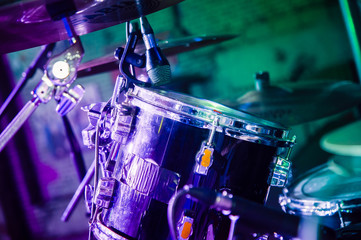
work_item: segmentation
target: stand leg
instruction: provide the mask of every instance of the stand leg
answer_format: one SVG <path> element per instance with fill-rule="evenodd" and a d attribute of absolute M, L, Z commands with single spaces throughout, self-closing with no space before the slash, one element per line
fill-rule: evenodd
<path fill-rule="evenodd" d="M 28 102 L 4 130 L 0 135 L 0 152 L 1 152 L 8 142 L 11 139 L 24 123 L 31 115 L 39 105 L 41 101 L 37 98 L 34 98 L 34 99 Z"/>

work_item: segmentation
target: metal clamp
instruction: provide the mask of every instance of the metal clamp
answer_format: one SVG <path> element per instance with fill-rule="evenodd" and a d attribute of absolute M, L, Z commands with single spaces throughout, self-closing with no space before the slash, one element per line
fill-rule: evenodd
<path fill-rule="evenodd" d="M 213 141 L 216 130 L 218 126 L 219 119 L 220 118 L 216 117 L 213 122 L 213 125 L 207 141 L 202 142 L 201 148 L 200 149 L 196 155 L 195 160 L 196 158 L 195 173 L 197 173 L 203 175 L 207 175 L 209 169 L 213 163 L 213 154 L 214 150 L 213 145 Z"/>
<path fill-rule="evenodd" d="M 194 219 L 191 217 L 187 216 L 183 214 L 183 215 L 178 224 L 177 223 L 178 235 L 178 240 L 188 240 L 192 234 L 193 232 L 193 225 Z"/>
<path fill-rule="evenodd" d="M 96 206 L 103 208 L 109 208 L 113 194 L 116 182 L 116 180 L 112 178 L 106 177 L 105 178 L 101 178 L 98 183 L 97 190 L 96 188 L 95 196 L 93 201 Z"/>
<path fill-rule="evenodd" d="M 107 115 L 102 124 L 102 131 L 110 133 L 104 138 L 100 140 L 100 145 L 104 146 L 114 141 L 125 145 L 126 140 L 127 140 L 132 128 L 135 109 L 127 105 L 122 104 L 118 104 L 113 108 L 112 108 L 106 113 Z M 107 103 L 103 102 L 99 103 L 95 103 L 82 108 L 82 110 L 86 111 L 88 115 L 89 124 L 86 128 L 82 130 L 83 143 L 90 148 L 94 147 L 94 137 L 95 131 L 98 121 L 101 117 L 101 111 Z"/>
<path fill-rule="evenodd" d="M 81 85 L 77 85 L 72 89 L 71 89 L 68 91 L 64 92 L 60 99 L 60 100 L 56 108 L 56 111 L 62 116 L 66 115 L 69 112 L 79 103 L 83 96 L 85 91 L 83 87 Z"/>
<path fill-rule="evenodd" d="M 288 160 L 292 150 L 291 146 L 287 151 L 286 156 L 283 158 L 279 156 L 278 155 L 275 159 L 275 164 L 272 171 L 270 180 L 269 182 L 270 186 L 283 187 L 286 185 L 291 165 L 291 162 Z M 293 144 L 294 143 L 296 139 L 295 135 L 292 139 Z"/>
<path fill-rule="evenodd" d="M 273 171 L 272 176 L 270 181 L 270 185 L 273 186 L 279 187 L 283 187 L 287 184 L 286 183 L 288 177 L 291 164 L 291 162 L 286 159 L 279 157 L 277 157 L 276 163 L 274 168 Z"/>
<path fill-rule="evenodd" d="M 210 146 L 208 146 L 206 142 L 202 142 L 201 148 L 199 152 L 197 153 L 196 157 L 196 161 L 195 172 L 202 175 L 207 175 L 209 169 L 213 163 L 213 156 L 214 148 Z"/>

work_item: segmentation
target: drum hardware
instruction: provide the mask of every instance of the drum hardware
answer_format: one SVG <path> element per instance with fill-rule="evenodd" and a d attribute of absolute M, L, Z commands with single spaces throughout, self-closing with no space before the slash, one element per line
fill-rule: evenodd
<path fill-rule="evenodd" d="M 88 112 L 89 126 L 82 132 L 84 144 L 95 149 L 94 173 L 94 187 L 87 187 L 87 194 L 91 212 L 89 231 L 98 239 L 133 239 L 139 237 L 149 239 L 156 237 L 152 231 L 157 231 L 156 235 L 167 233 L 162 216 L 166 211 L 166 206 L 177 189 L 192 181 L 195 176 L 194 170 L 194 159 L 204 142 L 209 151 L 204 150 L 206 162 L 210 163 L 213 156 L 213 165 L 218 168 L 208 168 L 202 186 L 212 189 L 228 188 L 233 192 L 255 202 L 264 203 L 268 192 L 269 165 L 274 161 L 274 157 L 281 150 L 292 147 L 294 143 L 288 139 L 288 130 L 281 125 L 246 114 L 206 100 L 202 100 L 181 94 L 145 87 L 146 84 L 138 80 L 132 71 L 132 64 L 126 62 L 127 56 L 134 52 L 139 34 L 138 29 L 133 25 L 121 58 L 119 67 L 121 74 L 118 78 L 111 99 L 105 103 L 95 103 L 83 109 Z M 166 65 L 156 62 L 147 70 L 158 72 Z M 101 192 L 101 185 L 104 177 L 112 182 L 105 190 L 104 196 Z M 193 226 L 194 237 L 200 236 L 205 229 Z M 248 166 L 251 162 L 257 164 L 259 169 L 238 166 L 242 163 Z M 148 227 L 151 221 L 161 223 L 156 229 Z M 253 182 L 258 188 L 247 187 L 248 182 Z M 193 218 L 194 222 L 200 222 L 198 214 Z M 143 38 L 149 30 L 143 30 Z M 150 79 L 153 85 L 158 80 Z M 192 136 L 191 139 L 183 139 L 187 136 Z M 214 148 L 213 155 L 208 153 Z M 88 171 L 90 176 L 92 171 Z"/>
<path fill-rule="evenodd" d="M 275 165 L 271 174 L 271 179 L 269 184 L 272 186 L 281 187 L 285 187 L 287 182 L 291 165 L 291 162 L 289 161 L 289 157 L 291 153 L 292 148 L 289 148 L 285 151 L 287 151 L 286 156 L 283 158 L 279 156 L 276 157 L 275 161 Z M 295 143 L 296 139 L 296 136 L 293 136 L 291 142 Z"/>
<path fill-rule="evenodd" d="M 90 222 L 91 225 L 94 221 L 94 220 L 98 214 L 100 209 L 107 209 L 110 207 L 112 198 L 114 192 L 116 181 L 115 179 L 108 177 L 104 177 L 99 180 L 99 181 L 97 185 L 97 188 L 94 194 L 93 200 L 93 204 L 97 205 L 96 206 L 93 219 L 91 217 Z"/>
<path fill-rule="evenodd" d="M 213 145 L 214 135 L 218 126 L 219 117 L 215 117 L 214 121 L 213 121 L 210 133 L 207 141 L 202 142 L 201 148 L 200 149 L 196 156 L 196 158 L 195 173 L 203 175 L 207 175 L 208 170 L 211 166 L 213 162 L 213 154 L 214 150 Z"/>
<path fill-rule="evenodd" d="M 320 141 L 321 148 L 330 153 L 335 154 L 324 164 L 310 170 L 292 182 L 283 190 L 283 194 L 279 198 L 279 203 L 284 211 L 296 215 L 318 217 L 321 222 L 326 222 L 336 229 L 340 232 L 345 228 L 351 229 L 353 225 L 359 224 L 360 220 L 359 215 L 361 190 L 360 185 L 361 180 L 360 173 L 360 156 L 359 152 L 360 142 L 359 134 L 360 130 L 360 121 L 355 121 L 332 131 L 324 135 Z M 347 230 L 345 230 L 346 235 L 338 237 L 341 239 L 346 239 L 355 233 L 354 239 L 358 238 L 358 232 L 355 228 L 355 231 L 351 231 L 347 237 Z"/>
<path fill-rule="evenodd" d="M 339 240 L 350 240 L 359 239 L 361 235 L 360 226 L 361 228 L 361 223 L 356 223 L 358 224 L 353 224 L 336 230 L 337 238 Z"/>
<path fill-rule="evenodd" d="M 34 98 L 28 102 L 19 113 L 5 129 L 0 136 L 0 151 L 4 148 L 7 143 L 22 125 L 31 115 L 41 103 L 45 104 L 50 101 L 53 96 L 55 100 L 60 101 L 60 104 L 66 104 L 64 106 L 58 105 L 59 114 L 65 114 L 71 110 L 75 105 L 75 103 L 80 100 L 82 92 L 80 87 L 76 87 L 75 90 L 68 90 L 70 86 L 74 81 L 76 77 L 76 70 L 82 58 L 83 50 L 79 37 L 75 37 L 71 34 L 69 34 L 71 43 L 71 46 L 58 55 L 49 58 L 49 59 L 44 67 L 44 75 L 39 83 L 32 93 Z M 64 22 L 65 28 L 71 29 L 66 19 Z M 67 104 L 66 97 L 69 97 L 69 101 L 75 102 L 74 104 Z"/>
<path fill-rule="evenodd" d="M 16 97 L 23 88 L 29 79 L 31 79 L 34 75 L 37 69 L 39 69 L 43 70 L 43 68 L 46 63 L 49 59 L 49 56 L 53 50 L 55 46 L 55 43 L 52 43 L 45 46 L 43 46 L 38 54 L 34 59 L 26 71 L 22 73 L 22 77 L 17 83 L 15 87 L 1 106 L 0 111 L 0 116 L 2 116 L 10 102 Z"/>
<path fill-rule="evenodd" d="M 75 164 L 75 166 L 78 176 L 79 180 L 82 181 L 86 174 L 87 169 L 86 171 L 85 163 L 83 157 L 81 148 L 79 143 L 75 135 L 70 122 L 67 116 L 66 115 L 62 116 L 63 123 L 65 130 L 67 138 L 69 142 L 70 149 L 72 154 L 71 155 Z"/>
<path fill-rule="evenodd" d="M 356 214 L 359 210 L 360 202 L 359 198 L 360 194 L 359 184 L 360 180 L 360 175 L 351 175 L 347 176 L 338 174 L 330 164 L 327 163 L 313 169 L 306 173 L 283 190 L 283 195 L 280 196 L 279 201 L 282 208 L 287 213 L 303 216 L 311 216 L 320 217 L 320 219 L 328 217 L 329 218 L 335 219 L 335 228 L 341 228 L 360 221 Z"/>
<path fill-rule="evenodd" d="M 229 218 L 231 221 L 230 229 L 229 231 L 229 235 L 227 240 L 233 240 L 234 233 L 237 221 L 239 220 L 239 216 L 238 215 L 234 215 L 231 214 L 230 213 Z"/>
<path fill-rule="evenodd" d="M 81 196 L 83 196 L 85 188 L 87 187 L 87 185 L 91 180 L 93 178 L 95 166 L 95 162 L 93 161 L 86 174 L 75 192 L 75 193 L 67 206 L 62 215 L 61 220 L 65 222 L 68 221 L 68 220 L 73 212 L 79 201 Z M 90 213 L 91 205 L 89 206 L 88 204 L 89 213 Z M 91 198 L 93 195 L 91 192 Z M 87 195 L 90 196 L 88 194 L 84 194 L 87 196 Z M 91 199 L 90 198 L 90 201 L 91 203 Z M 89 193 L 89 188 L 88 191 Z"/>
<path fill-rule="evenodd" d="M 342 217 L 341 209 L 342 209 L 340 202 L 339 203 L 338 201 L 337 206 L 338 211 L 337 211 L 339 219 L 340 219 L 340 226 L 341 228 L 345 227 L 345 225 L 344 221 Z"/>
<path fill-rule="evenodd" d="M 182 161 L 178 161 L 180 165 L 171 169 L 165 167 L 153 172 L 161 173 L 162 169 L 167 170 L 171 173 L 181 170 L 181 174 L 176 177 L 167 177 L 168 181 L 158 180 L 161 185 L 166 188 L 168 193 L 174 193 L 178 185 L 174 185 L 173 192 L 168 189 L 170 185 L 176 179 L 184 181 L 190 177 L 184 177 L 193 173 L 194 163 L 184 166 L 184 159 L 194 159 L 200 148 L 193 145 L 193 151 L 170 150 L 176 148 L 178 144 L 170 142 L 165 146 L 171 148 L 167 151 L 159 149 L 165 142 L 161 142 L 175 137 L 166 137 L 172 126 L 180 125 L 172 128 L 183 134 L 196 129 L 203 130 L 202 135 L 192 133 L 192 137 L 196 138 L 200 147 L 205 137 L 211 144 L 214 138 L 215 149 L 221 153 L 219 143 L 221 139 L 229 137 L 228 141 L 253 141 L 248 144 L 267 144 L 271 148 L 279 146 L 284 149 L 293 145 L 290 141 L 285 139 L 287 135 L 285 131 L 274 127 L 267 121 L 262 125 L 247 123 L 247 117 L 252 117 L 241 112 L 233 110 L 209 101 L 195 99 L 181 94 L 135 86 L 126 93 L 127 103 L 137 108 L 135 119 L 134 132 L 120 151 L 112 176 L 118 180 L 120 189 L 115 191 L 114 202 L 113 206 L 103 213 L 102 223 L 96 222 L 92 225 L 97 237 L 110 234 L 102 231 L 111 231 L 101 227 L 100 224 L 111 226 L 122 233 L 134 238 L 139 229 L 131 226 L 138 226 L 142 218 L 139 212 L 134 212 L 134 208 L 141 212 L 152 206 L 152 201 L 147 200 L 147 198 L 157 199 L 151 189 L 158 189 L 154 183 L 154 174 L 144 174 L 145 169 L 159 168 L 153 163 L 158 161 L 165 152 L 172 155 L 162 157 L 168 161 L 175 161 L 172 159 L 183 159 Z M 219 131 L 227 128 L 232 129 L 235 133 L 239 127 L 244 130 L 233 140 L 233 135 L 227 135 L 228 131 L 222 131 L 221 135 Z M 214 171 L 211 167 L 212 174 L 205 175 L 210 179 L 204 182 L 213 182 Z M 266 186 L 270 172 L 263 179 Z M 267 193 L 259 197 L 258 201 L 262 202 Z M 140 171 L 135 175 L 128 175 L 134 172 L 136 168 Z M 146 156 L 151 156 L 147 154 L 154 156 L 147 160 Z M 133 199 L 132 194 L 136 194 L 137 198 Z M 132 209 L 133 215 L 126 209 Z M 139 189 L 140 184 L 146 188 Z M 237 155 L 237 153 L 229 154 L 229 156 Z M 166 198 L 169 202 L 171 194 Z M 132 225 L 126 224 L 132 220 Z M 192 216 L 184 215 L 195 220 Z M 232 118 L 232 114 L 239 117 Z M 192 232 L 199 231 L 195 228 Z M 150 219 L 154 216 L 149 214 Z M 274 151 L 272 156 L 278 152 Z M 141 199 L 139 193 L 143 194 Z M 267 164 L 267 171 L 270 163 Z M 267 136 L 272 136 L 269 140 Z M 120 191 L 124 194 L 119 195 Z"/>
<path fill-rule="evenodd" d="M 180 220 L 177 225 L 178 235 L 180 240 L 188 240 L 190 236 L 191 236 L 193 232 L 193 228 L 194 216 L 191 216 L 195 214 L 194 213 L 190 211 L 184 211 L 181 216 Z"/>
<path fill-rule="evenodd" d="M 139 38 L 140 38 L 141 33 L 139 29 L 139 27 L 137 23 L 132 23 L 131 25 L 130 23 L 129 33 L 127 38 L 127 42 L 121 57 L 120 56 L 119 69 L 121 76 L 125 81 L 125 91 L 129 89 L 132 85 L 134 83 L 141 84 L 139 85 L 144 85 L 145 83 L 141 81 L 138 80 L 134 74 L 135 74 L 134 69 L 134 65 L 126 61 L 131 57 L 127 57 L 133 55 Z M 115 58 L 119 58 L 119 56 L 115 56 Z"/>

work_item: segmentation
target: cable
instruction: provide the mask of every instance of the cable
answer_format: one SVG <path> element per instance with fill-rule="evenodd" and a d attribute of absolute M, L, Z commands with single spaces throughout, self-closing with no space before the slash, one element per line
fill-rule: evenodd
<path fill-rule="evenodd" d="M 177 227 L 175 223 L 175 218 L 174 214 L 175 206 L 180 202 L 178 202 L 183 196 L 187 195 L 189 191 L 189 187 L 187 186 L 185 186 L 185 187 L 173 196 L 168 205 L 168 209 L 167 213 L 168 223 L 172 239 L 177 240 L 177 236 L 176 231 Z"/>

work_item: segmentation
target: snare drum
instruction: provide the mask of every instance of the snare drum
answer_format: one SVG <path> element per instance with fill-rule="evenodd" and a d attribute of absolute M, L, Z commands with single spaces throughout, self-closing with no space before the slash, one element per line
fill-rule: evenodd
<path fill-rule="evenodd" d="M 262 204 L 266 201 L 271 182 L 284 181 L 280 172 L 273 172 L 279 162 L 278 168 L 288 168 L 287 160 L 278 157 L 287 152 L 293 146 L 293 141 L 288 138 L 289 130 L 281 125 L 261 119 L 246 113 L 231 109 L 211 101 L 196 98 L 178 93 L 155 89 L 150 89 L 136 86 L 126 94 L 126 99 L 123 104 L 134 109 L 134 116 L 131 130 L 124 145 L 119 153 L 112 177 L 117 180 L 117 186 L 114 192 L 113 203 L 109 209 L 103 211 L 97 223 L 91 227 L 97 239 L 168 239 L 167 205 L 171 197 L 177 190 L 187 184 L 218 190 L 226 190 L 231 193 Z M 207 221 L 201 221 L 198 215 L 186 215 L 181 209 L 177 212 L 191 222 L 191 228 L 187 230 L 196 239 L 208 229 Z M 182 225 L 182 218 L 178 221 Z"/>
<path fill-rule="evenodd" d="M 280 204 L 285 212 L 305 216 L 323 217 L 319 219 L 324 224 L 334 228 L 338 228 L 346 226 L 350 224 L 361 222 L 360 212 L 361 208 L 361 173 L 360 168 L 349 168 L 349 166 L 356 165 L 360 166 L 361 162 L 361 158 L 350 158 L 342 156 L 333 156 L 327 163 L 313 169 L 308 172 L 296 180 L 291 185 L 284 189 L 283 193 L 280 197 Z"/>

